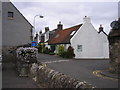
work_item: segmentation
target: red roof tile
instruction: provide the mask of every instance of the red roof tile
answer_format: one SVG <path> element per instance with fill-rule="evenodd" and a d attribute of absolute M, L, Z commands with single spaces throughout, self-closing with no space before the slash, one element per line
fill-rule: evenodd
<path fill-rule="evenodd" d="M 50 39 L 48 43 L 51 44 L 69 44 L 70 42 L 71 37 L 72 37 L 82 25 L 82 24 L 78 25 L 62 30 L 59 30 L 54 36 L 52 39 Z M 71 35 L 74 30 L 76 32 L 74 33 L 73 34 L 73 35 Z"/>

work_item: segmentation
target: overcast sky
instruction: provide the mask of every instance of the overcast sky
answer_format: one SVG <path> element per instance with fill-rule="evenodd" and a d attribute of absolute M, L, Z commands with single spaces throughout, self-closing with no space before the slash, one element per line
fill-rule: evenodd
<path fill-rule="evenodd" d="M 102 24 L 106 33 L 109 33 L 111 26 L 110 28 L 110 23 L 114 20 L 118 18 L 118 2 L 119 0 L 114 1 L 116 2 L 86 2 L 88 1 L 82 2 L 69 2 L 64 0 L 64 2 L 62 1 L 61 3 L 59 0 L 55 0 L 52 2 L 42 2 L 44 1 L 36 2 L 28 2 L 30 1 L 24 2 L 15 2 L 15 0 L 10 0 L 26 18 L 29 22 L 33 25 L 34 16 L 39 14 L 44 16 L 44 18 L 42 18 L 36 17 L 35 21 L 36 25 L 36 31 L 38 31 L 42 30 L 42 32 L 44 31 L 44 27 L 49 26 L 50 30 L 54 29 L 56 28 L 59 21 L 61 21 L 63 25 L 63 28 L 67 28 L 83 23 L 83 20 L 84 16 L 89 16 L 91 19 L 91 21 L 95 28 L 98 29 L 100 24 Z"/>

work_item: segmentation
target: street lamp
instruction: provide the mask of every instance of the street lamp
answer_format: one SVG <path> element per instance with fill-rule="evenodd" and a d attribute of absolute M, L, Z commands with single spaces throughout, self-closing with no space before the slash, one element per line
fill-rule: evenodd
<path fill-rule="evenodd" d="M 45 17 L 41 15 L 36 15 L 34 16 L 33 27 L 33 31 L 35 31 L 35 18 L 38 16 L 40 17 L 38 18 L 43 18 Z M 33 42 L 34 40 L 34 32 L 33 34 Z"/>

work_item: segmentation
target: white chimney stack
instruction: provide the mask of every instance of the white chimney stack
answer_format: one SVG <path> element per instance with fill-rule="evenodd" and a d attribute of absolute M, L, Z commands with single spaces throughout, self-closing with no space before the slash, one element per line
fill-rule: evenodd
<path fill-rule="evenodd" d="M 91 21 L 90 17 L 85 16 L 83 19 L 83 22 L 86 23 L 91 23 Z"/>

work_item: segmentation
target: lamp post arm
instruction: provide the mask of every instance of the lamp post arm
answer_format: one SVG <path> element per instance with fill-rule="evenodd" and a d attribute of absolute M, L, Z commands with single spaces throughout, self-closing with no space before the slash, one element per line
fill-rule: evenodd
<path fill-rule="evenodd" d="M 33 31 L 35 31 L 35 19 L 37 16 L 41 16 L 39 17 L 42 18 L 44 17 L 41 15 L 36 15 L 34 16 L 33 27 Z M 34 40 L 34 33 L 33 35 L 33 42 Z"/>

